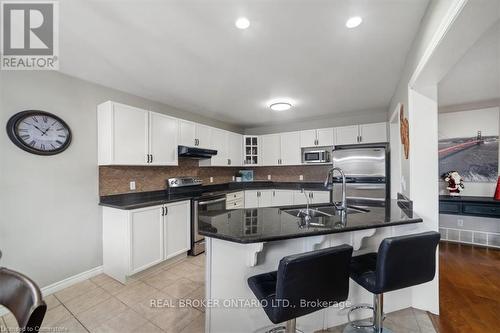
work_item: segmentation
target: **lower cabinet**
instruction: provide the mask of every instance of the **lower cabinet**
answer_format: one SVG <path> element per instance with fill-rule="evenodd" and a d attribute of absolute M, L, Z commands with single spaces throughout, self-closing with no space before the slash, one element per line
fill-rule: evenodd
<path fill-rule="evenodd" d="M 244 208 L 278 207 L 280 206 L 299 205 L 305 205 L 308 200 L 310 204 L 330 203 L 330 191 L 305 191 L 305 192 L 297 190 L 276 190 L 246 190 L 244 197 Z"/>
<path fill-rule="evenodd" d="M 272 198 L 272 206 L 286 206 L 293 205 L 294 201 L 293 202 L 294 196 L 294 191 L 292 190 L 273 190 L 272 193 L 273 193 Z"/>
<path fill-rule="evenodd" d="M 309 202 L 309 204 L 313 204 L 328 203 L 330 202 L 330 192 L 328 191 L 309 191 L 305 190 L 307 191 L 295 191 L 294 194 L 294 205 L 308 204 L 306 203 Z"/>
<path fill-rule="evenodd" d="M 175 256 L 187 252 L 190 248 L 190 201 L 182 201 L 174 203 L 132 210 L 124 210 L 106 207 L 103 208 L 103 265 L 104 273 L 125 284 L 127 277 Z"/>
<path fill-rule="evenodd" d="M 244 194 L 245 199 L 245 208 L 250 208 L 271 207 L 272 205 L 272 198 L 273 190 L 246 190 Z"/>

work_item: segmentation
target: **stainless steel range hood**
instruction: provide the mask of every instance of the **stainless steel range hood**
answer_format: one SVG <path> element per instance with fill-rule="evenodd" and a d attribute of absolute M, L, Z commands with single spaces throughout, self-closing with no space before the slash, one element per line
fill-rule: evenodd
<path fill-rule="evenodd" d="M 178 156 L 181 157 L 197 159 L 207 159 L 212 157 L 213 156 L 217 155 L 217 151 L 215 150 L 200 148 L 184 146 L 178 146 Z"/>

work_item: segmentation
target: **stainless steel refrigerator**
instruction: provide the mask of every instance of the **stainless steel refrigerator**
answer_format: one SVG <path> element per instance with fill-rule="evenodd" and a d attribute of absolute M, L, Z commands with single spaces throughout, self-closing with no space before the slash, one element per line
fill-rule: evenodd
<path fill-rule="evenodd" d="M 381 144 L 340 145 L 335 147 L 332 153 L 332 163 L 334 167 L 340 167 L 344 172 L 346 176 L 346 193 L 347 199 L 366 201 L 375 201 L 382 202 L 390 198 L 389 171 L 390 161 L 388 144 Z M 334 200 L 339 201 L 341 197 L 341 187 L 338 183 L 341 181 L 339 177 L 335 177 L 334 194 Z"/>

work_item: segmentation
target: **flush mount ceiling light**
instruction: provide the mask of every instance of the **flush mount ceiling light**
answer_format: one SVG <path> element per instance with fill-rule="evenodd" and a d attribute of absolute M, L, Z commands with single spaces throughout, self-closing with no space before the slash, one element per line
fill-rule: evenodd
<path fill-rule="evenodd" d="M 235 22 L 235 26 L 239 29 L 247 29 L 250 25 L 250 21 L 245 17 L 239 17 Z"/>
<path fill-rule="evenodd" d="M 269 107 L 274 111 L 285 111 L 291 109 L 292 105 L 293 106 L 291 102 L 287 101 L 275 101 L 271 103 L 270 102 Z"/>
<path fill-rule="evenodd" d="M 350 17 L 346 22 L 346 27 L 351 29 L 354 28 L 358 27 L 362 22 L 362 18 L 358 16 L 354 16 L 356 17 Z"/>

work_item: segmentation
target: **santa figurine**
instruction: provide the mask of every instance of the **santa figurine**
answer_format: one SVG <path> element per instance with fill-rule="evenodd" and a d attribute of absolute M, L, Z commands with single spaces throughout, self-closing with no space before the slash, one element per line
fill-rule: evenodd
<path fill-rule="evenodd" d="M 457 171 L 450 171 L 442 175 L 443 180 L 448 183 L 446 188 L 449 192 L 450 197 L 451 196 L 460 196 L 460 192 L 462 192 L 463 191 L 465 187 L 463 183 L 463 179 Z"/>

